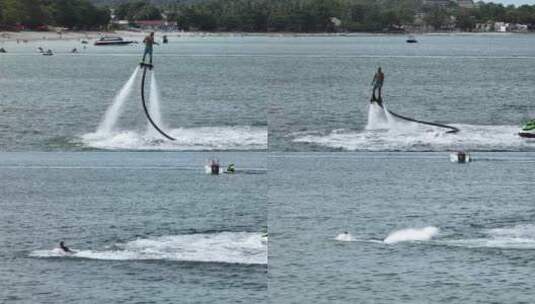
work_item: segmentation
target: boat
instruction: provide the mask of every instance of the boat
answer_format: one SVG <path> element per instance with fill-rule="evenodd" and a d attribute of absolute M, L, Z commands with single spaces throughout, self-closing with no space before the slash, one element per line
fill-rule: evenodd
<path fill-rule="evenodd" d="M 523 126 L 522 130 L 518 135 L 525 138 L 535 138 L 535 119 L 533 119 L 529 121 Z"/>
<path fill-rule="evenodd" d="M 127 45 L 133 43 L 133 41 L 126 41 L 122 38 L 121 37 L 107 36 L 103 36 L 105 37 L 101 37 L 98 41 L 95 41 L 94 45 L 97 46 L 116 45 Z"/>
<path fill-rule="evenodd" d="M 471 162 L 471 158 L 469 153 L 464 151 L 457 151 L 450 154 L 450 161 L 456 163 L 467 163 Z"/>
<path fill-rule="evenodd" d="M 418 43 L 418 42 L 415 37 L 416 36 L 410 35 L 409 35 L 406 41 L 408 43 Z"/>
<path fill-rule="evenodd" d="M 48 51 L 42 53 L 42 55 L 47 56 L 52 56 L 53 54 L 52 50 L 50 49 L 46 50 Z"/>

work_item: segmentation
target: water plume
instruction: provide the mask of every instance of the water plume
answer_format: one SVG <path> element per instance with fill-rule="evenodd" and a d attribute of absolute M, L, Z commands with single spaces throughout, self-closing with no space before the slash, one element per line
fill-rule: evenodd
<path fill-rule="evenodd" d="M 149 100 L 149 106 L 148 110 L 155 124 L 165 129 L 165 127 L 162 122 L 160 107 L 160 100 L 159 89 L 154 72 L 152 72 L 151 75 L 150 93 Z M 147 135 L 151 137 L 160 137 L 160 135 L 148 121 L 147 126 Z"/>
<path fill-rule="evenodd" d="M 114 98 L 112 105 L 107 109 L 103 119 L 99 125 L 97 129 L 97 134 L 108 134 L 112 132 L 120 115 L 121 115 L 124 103 L 128 99 L 132 92 L 135 80 L 141 68 L 137 67 L 136 68 L 128 80 L 123 86 L 119 92 Z"/>

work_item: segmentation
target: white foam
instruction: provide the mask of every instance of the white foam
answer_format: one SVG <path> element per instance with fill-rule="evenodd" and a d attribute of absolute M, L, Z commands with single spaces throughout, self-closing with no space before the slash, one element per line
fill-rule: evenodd
<path fill-rule="evenodd" d="M 348 242 L 355 241 L 355 240 L 351 234 L 349 233 L 339 233 L 335 238 L 335 240 L 340 241 Z"/>
<path fill-rule="evenodd" d="M 427 241 L 440 232 L 438 228 L 431 226 L 419 229 L 412 229 L 414 228 L 398 230 L 391 233 L 384 239 L 384 243 L 388 244 L 392 244 L 400 242 L 413 241 Z"/>
<path fill-rule="evenodd" d="M 98 133 L 91 133 L 83 135 L 81 139 L 83 145 L 92 148 L 111 150 L 259 150 L 267 148 L 267 128 L 263 127 L 237 126 L 232 127 L 212 127 L 182 128 L 166 130 L 176 141 L 165 140 L 158 134 L 153 136 L 145 133 L 139 133 L 135 131 L 117 131 L 106 134 Z"/>
<path fill-rule="evenodd" d="M 361 131 L 349 130 L 335 130 L 326 135 L 300 135 L 293 140 L 294 142 L 309 143 L 339 149 L 354 151 L 440 151 L 463 150 L 490 151 L 500 150 L 513 151 L 535 149 L 535 141 L 527 140 L 518 136 L 519 127 L 515 126 L 492 126 L 458 124 L 452 125 L 460 129 L 460 133 L 448 134 L 442 129 L 430 126 L 419 125 L 415 127 L 401 128 L 385 130 L 374 129 Z"/>
<path fill-rule="evenodd" d="M 519 126 L 494 126 L 459 124 L 453 125 L 461 130 L 459 133 L 449 134 L 442 128 L 408 121 L 395 117 L 388 112 L 385 104 L 382 109 L 377 103 L 369 103 L 368 122 L 363 131 L 336 129 L 326 135 L 308 134 L 301 132 L 293 134 L 295 142 L 315 144 L 332 148 L 354 151 L 439 151 L 462 150 L 506 150 L 517 151 L 526 148 L 535 148 L 535 140 L 527 140 L 518 136 Z"/>
<path fill-rule="evenodd" d="M 30 257 L 39 257 L 43 258 L 54 257 L 61 257 L 82 258 L 98 260 L 158 260 L 225 263 L 240 264 L 267 264 L 267 239 L 260 233 L 238 232 L 221 232 L 219 233 L 178 235 L 144 239 L 139 239 L 122 244 L 116 244 L 117 250 L 74 250 L 74 254 L 66 254 L 61 249 L 55 248 L 51 250 L 37 250 L 30 253 Z"/>
<path fill-rule="evenodd" d="M 123 106 L 126 100 L 128 99 L 132 92 L 134 83 L 140 69 L 137 66 L 136 68 L 128 80 L 123 86 L 119 92 L 114 98 L 113 102 L 107 110 L 102 121 L 99 125 L 97 129 L 96 133 L 105 135 L 113 131 L 117 121 L 122 112 Z"/>
<path fill-rule="evenodd" d="M 444 241 L 445 244 L 452 246 L 457 246 L 469 248 L 488 248 L 511 249 L 535 249 L 535 225 L 531 224 L 526 224 L 522 225 L 518 225 L 511 227 L 492 229 L 484 231 L 488 236 L 484 238 L 453 240 Z"/>

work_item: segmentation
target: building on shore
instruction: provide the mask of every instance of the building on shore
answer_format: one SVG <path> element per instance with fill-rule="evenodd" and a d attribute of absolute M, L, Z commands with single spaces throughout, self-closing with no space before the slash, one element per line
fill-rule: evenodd
<path fill-rule="evenodd" d="M 424 5 L 437 6 L 442 7 L 446 7 L 452 4 L 456 4 L 460 7 L 470 9 L 475 7 L 473 0 L 423 0 Z"/>
<path fill-rule="evenodd" d="M 174 31 L 178 30 L 177 21 L 174 22 L 162 20 L 140 20 L 136 21 L 120 20 L 113 20 L 112 23 L 115 29 L 128 30 L 143 30 L 166 31 Z"/>
<path fill-rule="evenodd" d="M 486 23 L 480 23 L 476 24 L 475 31 L 482 32 L 498 32 L 502 33 L 509 32 L 519 32 L 521 33 L 530 31 L 528 25 L 522 24 L 518 24 L 502 22 L 494 22 L 490 21 Z"/>
<path fill-rule="evenodd" d="M 178 30 L 177 23 L 176 21 L 154 20 L 140 20 L 132 22 L 134 26 L 143 30 L 151 30 L 170 31 L 174 31 Z"/>

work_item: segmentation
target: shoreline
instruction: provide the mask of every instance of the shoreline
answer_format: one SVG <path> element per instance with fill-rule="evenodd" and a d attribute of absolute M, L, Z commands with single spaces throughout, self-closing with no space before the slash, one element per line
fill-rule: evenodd
<path fill-rule="evenodd" d="M 133 36 L 145 36 L 150 30 L 145 31 L 115 31 L 109 32 L 87 31 L 69 31 L 61 33 L 50 31 L 24 31 L 18 32 L 0 31 L 0 42 L 12 42 L 17 40 L 21 42 L 42 41 L 80 40 L 85 39 L 92 40 L 104 35 Z M 303 33 L 281 32 L 180 32 L 182 31 L 166 32 L 156 31 L 158 35 L 166 35 L 184 37 L 259 37 L 273 37 L 277 38 L 292 37 L 358 37 L 381 36 L 407 36 L 409 33 L 382 33 L 362 32 L 340 33 Z M 521 33 L 517 32 L 423 32 L 421 33 L 411 33 L 418 36 L 489 36 L 526 35 L 535 34 L 534 32 Z"/>

